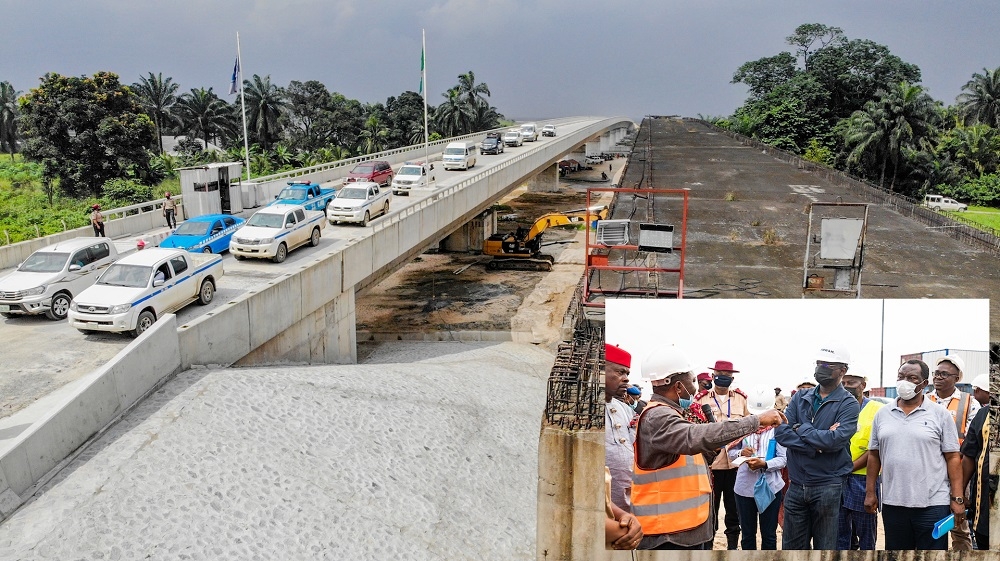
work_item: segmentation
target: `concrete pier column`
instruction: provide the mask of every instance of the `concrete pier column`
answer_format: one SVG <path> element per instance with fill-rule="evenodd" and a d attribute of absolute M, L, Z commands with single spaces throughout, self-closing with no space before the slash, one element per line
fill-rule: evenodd
<path fill-rule="evenodd" d="M 608 133 L 602 133 L 599 140 L 600 148 L 599 152 L 603 153 L 609 151 L 609 150 L 613 144 L 611 141 L 611 135 Z"/>
<path fill-rule="evenodd" d="M 551 166 L 541 171 L 533 177 L 528 180 L 527 185 L 528 192 L 559 192 L 559 173 L 558 164 L 552 164 Z"/>
<path fill-rule="evenodd" d="M 488 211 L 468 222 L 442 240 L 439 245 L 440 250 L 452 252 L 478 252 L 483 250 L 484 241 L 497 231 L 496 211 Z"/>
<path fill-rule="evenodd" d="M 592 141 L 588 141 L 585 146 L 585 155 L 596 155 L 601 153 L 602 149 L 602 143 L 598 140 L 594 140 Z"/>

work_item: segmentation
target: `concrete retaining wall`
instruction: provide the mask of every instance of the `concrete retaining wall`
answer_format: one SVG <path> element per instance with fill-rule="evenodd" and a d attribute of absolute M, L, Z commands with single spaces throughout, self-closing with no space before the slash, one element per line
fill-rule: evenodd
<path fill-rule="evenodd" d="M 166 225 L 160 209 L 164 199 L 105 211 L 105 234 L 112 239 L 139 234 Z M 93 229 L 90 225 L 47 236 L 0 247 L 0 269 L 15 267 L 38 249 L 63 241 L 83 236 L 93 236 Z M 178 207 L 178 216 L 183 216 L 182 197 L 174 197 Z"/>
<path fill-rule="evenodd" d="M 0 450 L 0 519 L 7 517 L 30 496 L 83 445 L 99 434 L 170 377 L 181 370 L 179 342 L 175 316 L 166 314 L 153 327 L 126 347 L 104 366 L 78 381 L 75 387 L 46 413 L 31 421 L 30 426 Z"/>

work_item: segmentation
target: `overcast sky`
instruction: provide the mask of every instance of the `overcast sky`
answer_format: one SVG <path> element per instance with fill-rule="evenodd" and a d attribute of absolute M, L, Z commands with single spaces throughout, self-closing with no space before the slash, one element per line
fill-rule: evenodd
<path fill-rule="evenodd" d="M 729 360 L 740 373 L 735 375 L 735 386 L 747 390 L 755 386 L 781 387 L 785 395 L 805 379 L 812 379 L 818 349 L 825 345 L 840 342 L 851 355 L 850 372 L 868 376 L 868 387 L 894 386 L 901 355 L 945 349 L 988 350 L 989 334 L 989 300 L 904 299 L 892 300 L 863 299 L 677 300 L 608 299 L 606 315 L 606 341 L 633 353 L 631 382 L 641 384 L 642 361 L 653 349 L 666 344 L 675 344 L 688 356 L 696 373 L 705 372 L 718 360 Z M 883 383 L 879 384 L 883 301 L 885 308 Z M 963 382 L 970 382 L 978 372 L 963 376 Z"/>
<path fill-rule="evenodd" d="M 728 83 L 739 64 L 792 49 L 783 40 L 801 23 L 821 23 L 843 28 L 848 38 L 867 38 L 888 46 L 893 53 L 921 68 L 924 84 L 934 98 L 951 104 L 974 72 L 1000 67 L 1000 11 L 995 0 L 967 0 L 951 3 L 916 0 L 771 0 L 767 1 L 667 0 L 612 1 L 572 0 L 174 0 L 166 3 L 143 0 L 0 0 L 5 51 L 0 77 L 26 93 L 46 71 L 78 76 L 110 69 L 131 84 L 150 71 L 173 77 L 182 91 L 207 86 L 231 101 L 237 96 L 226 96 L 236 53 L 235 34 L 240 31 L 245 75 L 269 75 L 279 85 L 312 79 L 361 102 L 384 102 L 387 97 L 418 88 L 421 28 L 426 29 L 429 103 L 436 105 L 460 73 L 470 70 L 491 88 L 493 104 L 508 117 L 520 120 L 589 115 L 640 117 L 647 114 L 728 115 L 744 101 L 745 87 Z"/>

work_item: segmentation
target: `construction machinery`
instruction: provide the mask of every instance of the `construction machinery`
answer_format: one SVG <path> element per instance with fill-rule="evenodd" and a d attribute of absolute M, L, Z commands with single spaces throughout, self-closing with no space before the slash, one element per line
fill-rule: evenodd
<path fill-rule="evenodd" d="M 527 270 L 550 271 L 555 257 L 541 253 L 542 235 L 547 228 L 577 223 L 584 223 L 606 219 L 608 212 L 608 206 L 600 205 L 582 209 L 560 212 L 548 213 L 538 218 L 530 228 L 520 227 L 513 233 L 495 234 L 484 242 L 483 254 L 493 257 L 487 264 L 489 270 Z"/>

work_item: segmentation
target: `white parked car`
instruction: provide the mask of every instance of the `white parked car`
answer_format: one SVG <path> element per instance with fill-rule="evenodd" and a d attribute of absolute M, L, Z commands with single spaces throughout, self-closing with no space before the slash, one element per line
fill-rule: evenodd
<path fill-rule="evenodd" d="M 130 332 L 136 337 L 149 328 L 162 315 L 176 311 L 197 300 L 202 306 L 213 301 L 217 280 L 223 276 L 222 256 L 215 254 L 200 254 L 178 249 L 153 248 L 130 254 L 108 267 L 95 284 L 82 292 L 73 300 L 68 314 L 69 324 L 84 333 L 93 331 Z"/>
<path fill-rule="evenodd" d="M 586 156 L 585 161 L 585 165 L 599 165 L 604 163 L 604 161 L 601 157 L 597 156 Z"/>
<path fill-rule="evenodd" d="M 388 214 L 392 192 L 391 188 L 384 188 L 373 182 L 354 183 L 341 189 L 336 197 L 327 208 L 327 218 L 331 225 L 340 222 L 351 222 L 358 223 L 362 226 L 367 226 L 371 218 Z"/>
<path fill-rule="evenodd" d="M 16 315 L 35 315 L 43 313 L 51 320 L 61 320 L 67 316 L 72 299 L 81 292 L 92 285 L 106 268 L 120 257 L 114 243 L 107 237 L 80 237 L 45 247 L 33 253 L 11 273 L 0 280 L 0 313 L 5 317 Z"/>
<path fill-rule="evenodd" d="M 421 162 L 406 162 L 397 172 L 392 181 L 392 193 L 395 195 L 401 195 L 408 196 L 410 189 L 426 187 L 436 179 L 429 172 L 433 170 L 433 165 L 429 166 Z"/>
<path fill-rule="evenodd" d="M 238 261 L 248 257 L 259 258 L 268 258 L 278 263 L 283 262 L 290 251 L 307 243 L 314 247 L 319 244 L 322 230 L 325 226 L 323 211 L 306 210 L 303 205 L 276 204 L 263 208 L 253 215 L 231 238 L 229 250 Z M 327 208 L 331 207 L 337 202 L 335 197 Z"/>
<path fill-rule="evenodd" d="M 968 209 L 968 205 L 940 195 L 929 194 L 924 196 L 923 206 L 930 208 L 936 211 L 940 211 L 944 210 L 951 211 L 965 211 Z"/>

